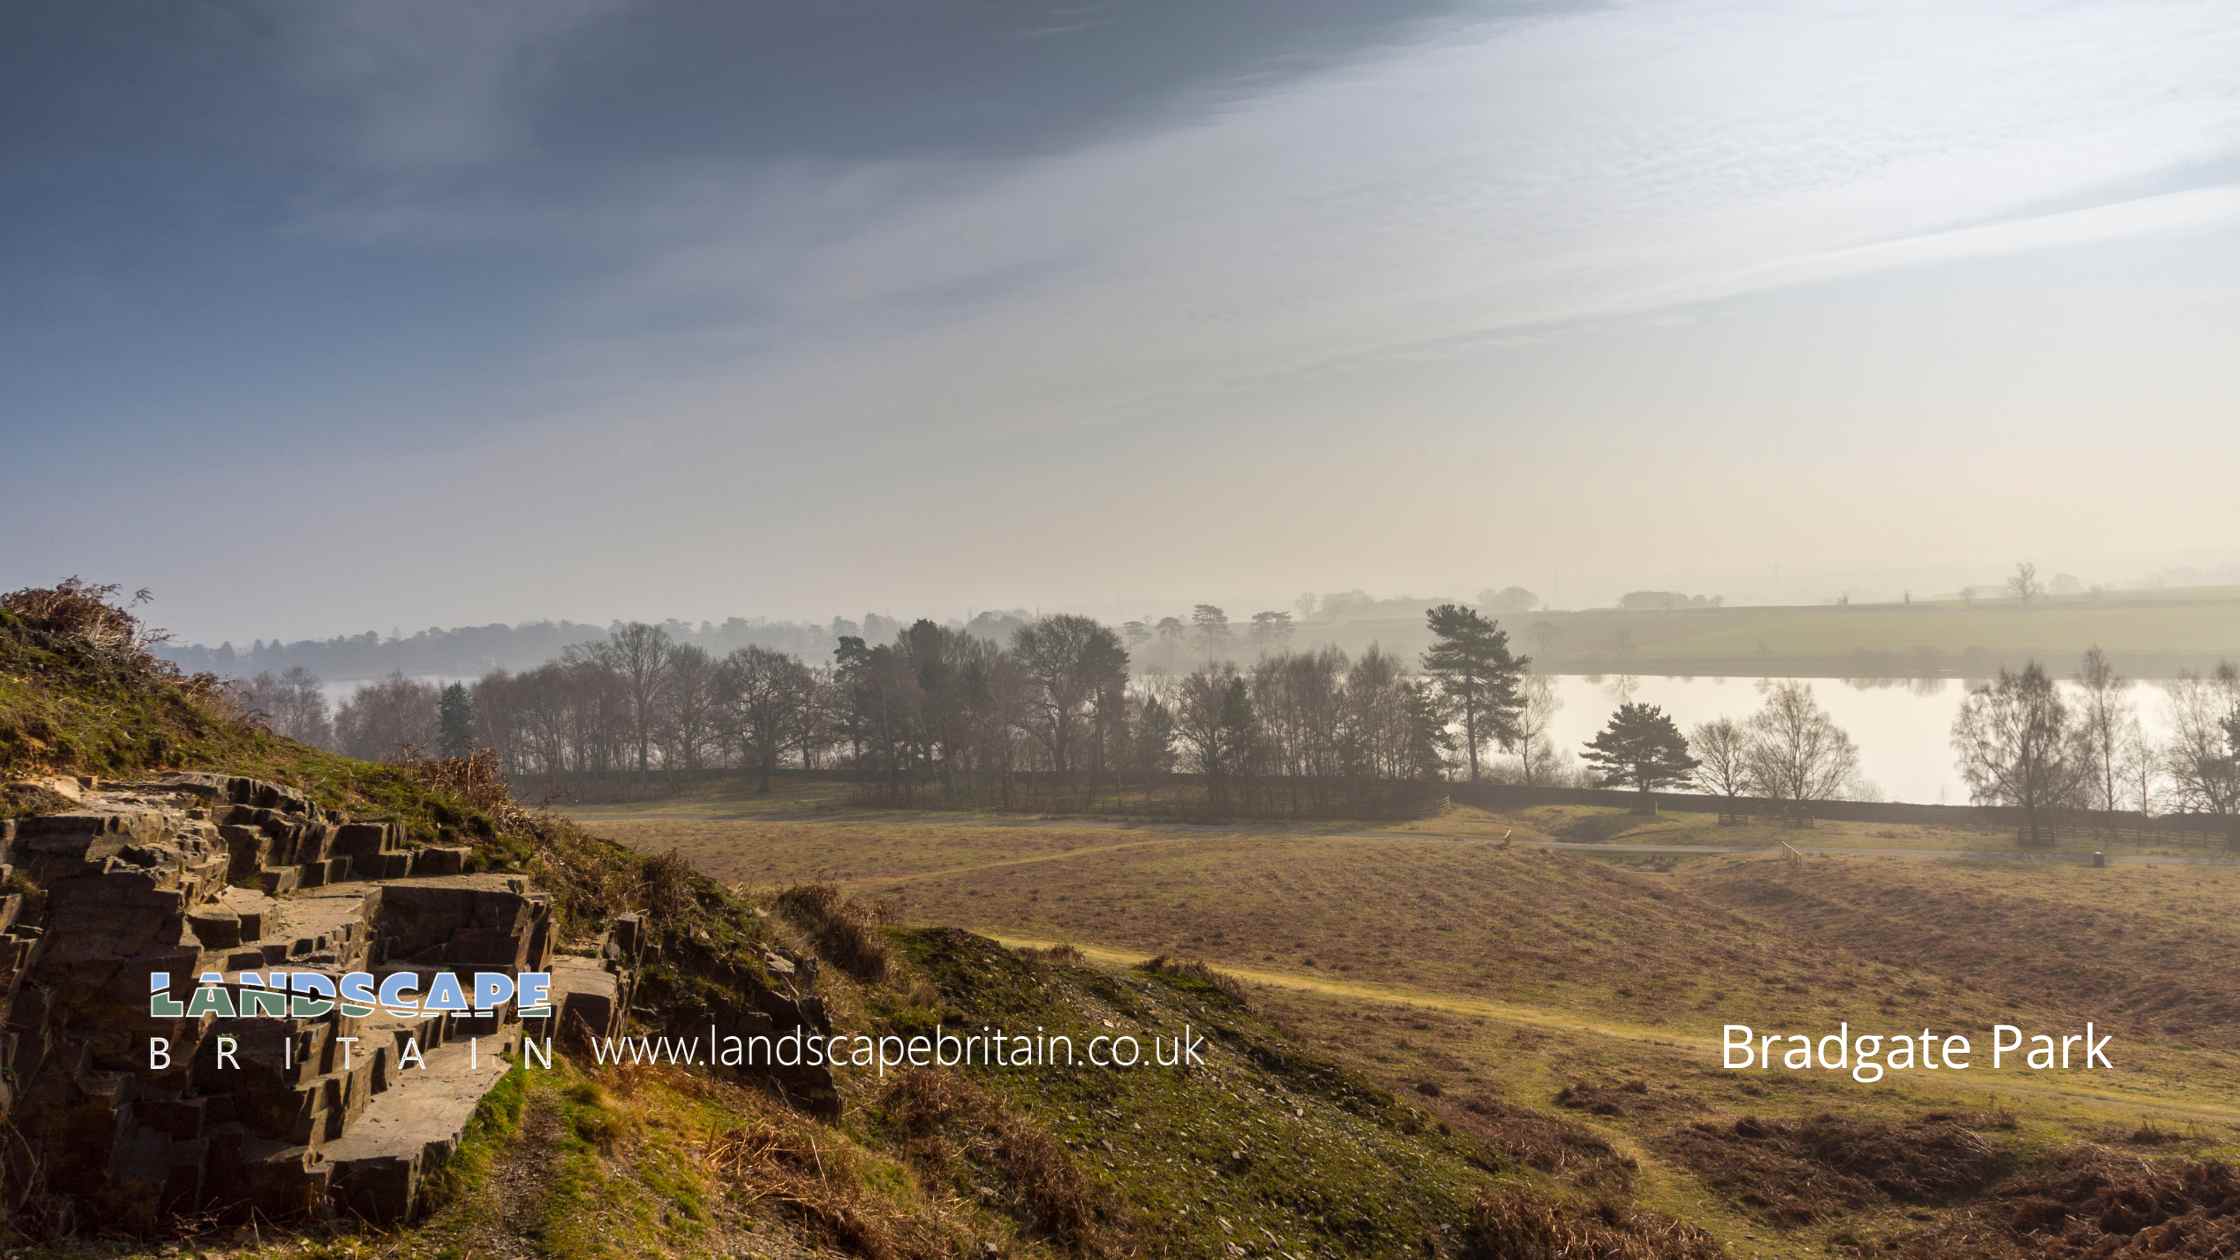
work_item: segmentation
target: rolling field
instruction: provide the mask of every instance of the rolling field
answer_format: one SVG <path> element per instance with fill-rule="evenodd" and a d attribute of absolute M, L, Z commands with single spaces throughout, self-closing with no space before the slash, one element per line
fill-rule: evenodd
<path fill-rule="evenodd" d="M 2077 866 L 1922 860 L 1983 844 L 1982 834 L 1828 823 L 1807 832 L 1722 828 L 1700 815 L 1651 820 L 1575 807 L 1494 814 L 1462 809 L 1405 824 L 1310 823 L 1215 826 L 852 809 L 830 784 L 570 811 L 588 827 L 646 850 L 677 851 L 718 878 L 754 885 L 835 881 L 904 922 L 963 925 L 1019 946 L 1073 945 L 1095 963 L 1126 964 L 1160 953 L 1201 958 L 1249 985 L 1252 1002 L 1324 1050 L 1357 1065 L 1518 1161 L 1706 1226 L 1740 1255 L 1863 1255 L 1923 1243 L 1916 1235 L 1973 1228 L 1999 1179 L 2101 1157 L 2240 1152 L 2240 978 L 2227 963 L 2240 943 L 2240 870 L 2216 866 Z M 1978 1039 L 1980 1065 L 1966 1073 L 1903 1073 L 1867 1086 L 1830 1073 L 1721 1071 L 1722 1024 L 1823 1035 L 1842 1021 L 1873 1033 L 1933 1028 Z M 2063 1034 L 2091 1021 L 2114 1038 L 2108 1072 L 1990 1072 L 1987 1037 L 1995 1022 Z M 1935 1169 L 1831 1166 L 1827 1152 L 1942 1151 Z M 1801 838 L 1830 854 L 1792 860 L 1688 849 Z M 1628 852 L 1626 842 L 1654 838 L 1662 852 Z"/>

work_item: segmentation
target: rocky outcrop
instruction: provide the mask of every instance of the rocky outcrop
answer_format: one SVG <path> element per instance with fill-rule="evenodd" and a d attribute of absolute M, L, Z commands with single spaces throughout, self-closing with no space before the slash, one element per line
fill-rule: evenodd
<path fill-rule="evenodd" d="M 593 950 L 556 956 L 552 963 L 553 1002 L 559 1019 L 559 1035 L 571 1048 L 586 1049 L 594 1038 L 612 1037 L 622 1032 L 628 1016 L 645 945 L 644 926 L 639 915 L 618 915 Z"/>
<path fill-rule="evenodd" d="M 554 924 L 546 900 L 518 876 L 468 872 L 468 850 L 412 845 L 395 823 L 344 819 L 285 787 L 229 775 L 177 774 L 139 782 L 79 787 L 67 812 L 0 822 L 0 1012 L 0 1116 L 25 1136 L 30 1157 L 12 1153 L 11 1183 L 34 1174 L 111 1225 L 144 1229 L 180 1212 L 347 1213 L 386 1223 L 410 1217 L 424 1205 L 428 1175 L 451 1154 L 482 1096 L 498 1082 L 525 1034 L 517 1013 L 285 1018 L 192 1014 L 165 1020 L 150 1017 L 150 987 L 160 973 L 183 1004 L 206 972 L 237 993 L 244 971 L 324 972 L 554 971 Z M 634 920 L 593 963 L 602 981 L 555 996 L 586 1022 L 614 1031 L 626 1007 L 641 932 Z"/>

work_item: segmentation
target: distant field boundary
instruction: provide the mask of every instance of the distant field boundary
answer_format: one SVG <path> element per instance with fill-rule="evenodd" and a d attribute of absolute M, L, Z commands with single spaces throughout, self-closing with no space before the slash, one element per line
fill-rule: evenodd
<path fill-rule="evenodd" d="M 1068 808 L 1063 798 L 1029 792 L 1013 812 L 1206 821 L 1234 818 L 1312 818 L 1380 820 L 1420 816 L 1426 811 L 1416 807 L 1294 812 L 1282 809 L 1238 809 L 1215 816 L 1197 791 L 1196 776 L 1165 775 L 1149 797 L 1140 788 L 1099 796 L 1091 808 Z M 752 775 L 735 769 L 686 770 L 617 771 L 561 776 L 524 776 L 512 781 L 516 797 L 528 803 L 563 805 L 622 804 L 670 799 L 696 790 L 742 786 Z M 2126 810 L 2113 815 L 2068 813 L 2055 820 L 2056 843 L 2086 839 L 2121 844 L 2218 848 L 2227 843 L 2223 820 L 2208 815 L 2176 814 L 2149 818 Z M 2012 808 L 1836 800 L 1814 804 L 1809 815 L 1816 820 L 1922 825 L 1997 833 L 2018 832 L 2022 819 Z M 1495 811 L 1554 805 L 1631 809 L 1638 803 L 1638 794 L 1625 790 L 1482 783 L 1447 783 L 1445 797 L 1457 803 Z M 988 803 L 949 803 L 929 784 L 908 800 L 888 802 L 848 771 L 775 771 L 773 781 L 780 792 L 816 782 L 844 787 L 847 807 L 986 810 Z M 1716 814 L 1729 807 L 1721 798 L 1689 793 L 1657 793 L 1656 806 L 1663 811 Z M 1786 810 L 1778 801 L 1747 797 L 1735 802 L 1741 814 L 1756 818 L 1780 818 Z M 1282 780 L 1263 780 L 1255 788 L 1270 797 L 1282 790 Z"/>
<path fill-rule="evenodd" d="M 1964 806 L 1834 800 L 1816 803 L 1808 811 L 1814 820 L 1898 823 L 1992 831 L 2015 831 L 2023 824 L 2020 810 L 1996 806 Z M 2129 810 L 2112 814 L 2066 814 L 2055 825 L 2060 837 L 2100 835 L 2131 843 L 2159 843 L 2213 847 L 2224 843 L 2223 821 L 2212 816 L 2181 814 L 2149 818 Z M 1622 790 L 1480 783 L 1452 784 L 1449 796 L 1456 802 L 1490 810 L 1518 809 L 1539 805 L 1577 805 L 1630 808 L 1638 803 L 1638 793 Z M 1721 814 L 1731 806 L 1724 798 L 1686 793 L 1657 793 L 1655 800 L 1659 810 Z M 1787 812 L 1782 802 L 1745 796 L 1732 804 L 1744 816 L 1777 819 Z"/>
<path fill-rule="evenodd" d="M 1417 782 L 1321 783 L 1267 776 L 1230 781 L 1230 800 L 1215 805 L 1199 775 L 1177 773 L 1117 779 L 1106 775 L 1091 783 L 1081 776 L 1059 778 L 1044 772 L 1018 771 L 1009 776 L 1008 792 L 986 782 L 950 792 L 938 781 L 908 783 L 901 790 L 881 779 L 859 779 L 852 771 L 780 769 L 771 776 L 778 790 L 820 783 L 842 788 L 829 799 L 831 808 L 925 810 L 1152 819 L 1197 822 L 1310 819 L 1384 821 L 1427 817 L 1445 807 L 1447 785 Z M 579 774 L 514 776 L 508 783 L 517 799 L 536 805 L 608 805 L 666 800 L 704 789 L 750 790 L 757 773 L 735 769 L 605 771 Z"/>

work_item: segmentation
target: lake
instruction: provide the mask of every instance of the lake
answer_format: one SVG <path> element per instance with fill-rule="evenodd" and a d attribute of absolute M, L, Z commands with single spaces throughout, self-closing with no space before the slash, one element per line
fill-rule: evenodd
<path fill-rule="evenodd" d="M 1858 745 L 1861 775 L 1879 799 L 1930 804 L 1968 804 L 1969 793 L 1957 770 L 1949 733 L 1969 685 L 1957 679 L 1847 681 L 1835 679 L 1807 680 L 1820 704 Z M 1773 680 L 1754 678 L 1554 675 L 1562 705 L 1550 735 L 1559 750 L 1575 756 L 1625 698 L 1661 706 L 1685 732 L 1698 723 L 1726 716 L 1742 721 L 1758 711 Z M 2151 738 L 2162 738 L 2170 728 L 2169 698 L 2160 684 L 2136 683 L 2126 693 Z M 2064 684 L 2065 694 L 2076 697 L 2074 684 Z"/>

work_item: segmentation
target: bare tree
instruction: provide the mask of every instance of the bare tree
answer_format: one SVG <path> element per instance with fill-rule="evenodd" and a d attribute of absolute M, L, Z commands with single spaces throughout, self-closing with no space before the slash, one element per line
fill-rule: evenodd
<path fill-rule="evenodd" d="M 1721 718 L 1696 725 L 1691 732 L 1690 743 L 1699 763 L 1693 773 L 1693 781 L 1698 791 L 1722 799 L 1720 819 L 1723 825 L 1738 822 L 1741 816 L 1740 800 L 1754 790 L 1751 778 L 1751 735 L 1744 725 L 1729 718 Z"/>
<path fill-rule="evenodd" d="M 837 739 L 836 701 L 832 670 L 828 668 L 805 668 L 804 690 L 801 700 L 796 736 L 796 747 L 804 770 L 816 771 Z"/>
<path fill-rule="evenodd" d="M 2110 826 L 2121 807 L 2125 789 L 2126 734 L 2136 721 L 2126 694 L 2131 682 L 2116 673 L 2105 652 L 2096 645 L 2086 652 L 2076 679 L 2083 693 L 2076 716 L 2076 727 L 2088 762 L 2084 773 L 2088 808 L 2100 812 Z"/>
<path fill-rule="evenodd" d="M 2240 669 L 2224 661 L 2208 676 L 2184 673 L 2171 688 L 2172 727 L 2166 762 L 2169 783 L 2178 807 L 2212 816 L 2224 822 L 2229 846 L 2240 850 Z"/>
<path fill-rule="evenodd" d="M 663 691 L 669 680 L 669 665 L 676 646 L 665 629 L 638 621 L 613 629 L 608 640 L 593 647 L 595 659 L 618 679 L 637 768 L 642 775 L 649 769 Z"/>
<path fill-rule="evenodd" d="M 2046 819 L 2051 812 L 2072 802 L 2090 769 L 2089 752 L 2079 740 L 2054 680 L 2033 660 L 2019 673 L 2002 670 L 1995 682 L 1972 692 L 1965 700 L 1953 726 L 1952 740 L 1961 773 L 1977 803 L 2014 806 L 2023 814 L 2022 842 L 2032 847 L 2047 846 Z"/>
<path fill-rule="evenodd" d="M 334 747 L 335 739 L 332 720 L 320 680 L 301 666 L 293 666 L 277 677 L 268 671 L 246 680 L 234 680 L 226 688 L 247 715 L 264 722 L 275 734 L 314 746 Z"/>
<path fill-rule="evenodd" d="M 669 681 L 662 693 L 659 727 L 665 752 L 664 764 L 672 768 L 691 770 L 700 769 L 704 755 L 715 741 L 718 723 L 720 666 L 704 649 L 689 644 L 675 649 L 669 663 Z"/>
<path fill-rule="evenodd" d="M 431 684 L 394 675 L 379 682 L 360 686 L 339 709 L 335 723 L 338 743 L 344 753 L 366 760 L 397 760 L 409 750 L 433 751 L 439 734 L 438 711 L 439 688 Z"/>
<path fill-rule="evenodd" d="M 1520 781 L 1529 787 L 1548 783 L 1558 762 L 1558 753 L 1550 734 L 1562 703 L 1553 679 L 1544 674 L 1532 673 L 1524 676 L 1517 687 L 1521 706 L 1516 710 L 1513 746 L 1517 759 Z"/>
<path fill-rule="evenodd" d="M 2154 745 L 2138 718 L 2134 715 L 2126 724 L 2122 737 L 2120 765 L 2126 804 L 2144 818 L 2151 819 L 2162 809 L 2166 794 L 2163 752 Z"/>
<path fill-rule="evenodd" d="M 2037 566 L 2032 561 L 2022 561 L 2017 564 L 2015 571 L 2007 580 L 2006 588 L 2022 605 L 2029 606 L 2043 593 L 2043 587 L 2039 578 Z"/>
<path fill-rule="evenodd" d="M 1059 614 L 1032 622 L 1015 633 L 1012 651 L 1032 688 L 1037 719 L 1034 731 L 1050 751 L 1053 771 L 1062 778 L 1075 768 L 1075 734 L 1100 692 L 1116 680 L 1124 682 L 1129 656 L 1112 630 L 1083 615 Z"/>
<path fill-rule="evenodd" d="M 1190 767 L 1204 778 L 1211 803 L 1218 809 L 1230 805 L 1235 781 L 1249 775 L 1253 765 L 1257 724 L 1247 682 L 1232 665 L 1225 662 L 1200 669 L 1183 679 L 1175 732 L 1188 755 Z"/>
<path fill-rule="evenodd" d="M 799 716 L 811 681 L 808 669 L 794 657 L 757 646 L 750 646 L 731 653 L 722 661 L 718 686 L 726 730 L 741 751 L 742 765 L 755 768 L 759 793 L 771 790 L 772 775 L 785 749 L 796 742 Z"/>
<path fill-rule="evenodd" d="M 1749 779 L 1759 793 L 1782 804 L 1787 818 L 1797 824 L 1809 824 L 1814 804 L 1836 798 L 1855 779 L 1858 763 L 1857 746 L 1818 704 L 1808 683 L 1789 679 L 1772 685 L 1765 706 L 1750 720 Z"/>

